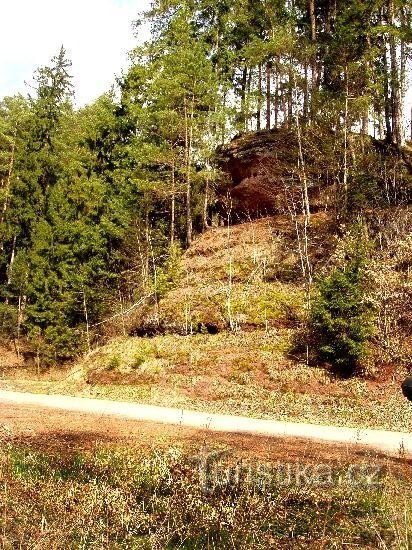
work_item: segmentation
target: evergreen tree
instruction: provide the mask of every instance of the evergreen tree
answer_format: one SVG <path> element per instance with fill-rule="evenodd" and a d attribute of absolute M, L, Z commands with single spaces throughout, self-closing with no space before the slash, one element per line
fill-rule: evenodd
<path fill-rule="evenodd" d="M 176 202 L 184 194 L 186 226 L 186 241 L 189 245 L 193 236 L 194 200 L 194 189 L 197 171 L 209 160 L 200 156 L 206 140 L 213 140 L 212 129 L 215 117 L 218 95 L 217 81 L 205 42 L 196 38 L 194 16 L 187 3 L 182 3 L 162 27 L 157 28 L 157 39 L 148 46 L 134 52 L 135 64 L 123 83 L 123 105 L 134 122 L 134 135 L 130 139 L 129 153 L 134 156 L 133 163 L 140 171 L 144 171 L 152 182 L 151 189 L 166 197 L 165 188 L 170 196 L 170 233 L 173 237 L 177 223 L 176 216 Z"/>
<path fill-rule="evenodd" d="M 368 343 L 373 333 L 373 312 L 371 306 L 365 299 L 365 290 L 366 280 L 365 273 L 367 257 L 366 244 L 362 234 L 362 226 L 356 226 L 353 231 L 345 250 L 346 259 L 344 263 L 318 282 L 318 295 L 312 306 L 311 317 L 311 325 L 313 333 L 313 340 L 320 360 L 329 363 L 341 374 L 345 376 L 351 375 L 360 368 L 367 355 L 368 349 Z"/>

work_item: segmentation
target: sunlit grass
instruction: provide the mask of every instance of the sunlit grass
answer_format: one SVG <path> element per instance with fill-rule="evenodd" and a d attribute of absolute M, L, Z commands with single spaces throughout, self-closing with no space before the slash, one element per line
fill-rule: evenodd
<path fill-rule="evenodd" d="M 143 548 L 147 549 L 182 548 L 243 548 L 341 548 L 345 545 L 361 548 L 409 548 L 411 520 L 409 499 L 411 488 L 409 483 L 388 474 L 375 487 L 342 482 L 344 471 L 333 471 L 333 483 L 318 486 L 305 483 L 287 484 L 281 477 L 253 479 L 246 465 L 239 471 L 239 462 L 226 457 L 214 464 L 221 477 L 206 478 L 199 453 L 190 452 L 178 446 L 145 454 L 120 448 L 111 450 L 100 446 L 88 453 L 47 454 L 14 443 L 3 446 L 0 455 L 0 528 L 2 548 Z M 230 472 L 238 472 L 237 477 L 226 475 Z"/>

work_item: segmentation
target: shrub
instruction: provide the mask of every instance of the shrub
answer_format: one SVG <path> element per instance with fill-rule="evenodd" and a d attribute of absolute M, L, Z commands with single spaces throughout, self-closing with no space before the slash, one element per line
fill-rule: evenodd
<path fill-rule="evenodd" d="M 18 314 L 17 307 L 13 306 L 6 303 L 0 303 L 0 334 L 5 337 L 16 338 L 17 334 Z"/>
<path fill-rule="evenodd" d="M 117 355 L 113 355 L 109 357 L 106 368 L 108 370 L 117 370 L 120 368 L 121 364 L 121 360 L 119 356 Z"/>
<path fill-rule="evenodd" d="M 163 266 L 157 269 L 156 278 L 154 282 L 153 289 L 159 299 L 161 298 L 171 290 L 175 288 L 179 282 L 181 275 L 182 268 L 181 267 L 181 261 L 182 251 L 179 245 L 173 244 L 170 248 L 168 257 Z"/>
<path fill-rule="evenodd" d="M 318 294 L 312 305 L 311 318 L 311 330 L 317 353 L 319 359 L 331 364 L 339 373 L 345 376 L 350 376 L 360 367 L 368 352 L 368 342 L 373 332 L 373 312 L 371 304 L 365 298 L 365 274 L 367 251 L 367 246 L 361 236 L 359 228 L 355 232 L 355 238 L 345 256 L 345 261 L 343 265 L 335 268 L 330 274 L 318 281 Z"/>
<path fill-rule="evenodd" d="M 348 192 L 348 207 L 351 212 L 360 211 L 370 206 L 379 207 L 384 201 L 380 187 L 374 174 L 366 173 L 361 173 L 359 174 L 355 174 L 350 178 Z"/>

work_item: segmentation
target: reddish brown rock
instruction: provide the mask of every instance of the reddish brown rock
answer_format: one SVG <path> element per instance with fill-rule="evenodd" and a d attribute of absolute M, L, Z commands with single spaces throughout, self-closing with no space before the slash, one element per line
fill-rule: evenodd
<path fill-rule="evenodd" d="M 239 217 L 255 217 L 282 212 L 288 209 L 288 198 L 297 194 L 297 203 L 299 201 L 303 172 L 299 162 L 299 150 L 297 137 L 294 131 L 283 129 L 275 129 L 237 136 L 227 147 L 219 151 L 218 161 L 221 168 L 227 177 L 226 181 L 220 186 L 221 208 L 224 212 L 230 202 L 233 214 Z M 321 198 L 321 187 L 329 186 L 319 159 L 307 158 L 305 167 L 311 200 L 314 210 L 319 209 L 319 203 L 323 204 L 327 201 L 326 197 Z"/>

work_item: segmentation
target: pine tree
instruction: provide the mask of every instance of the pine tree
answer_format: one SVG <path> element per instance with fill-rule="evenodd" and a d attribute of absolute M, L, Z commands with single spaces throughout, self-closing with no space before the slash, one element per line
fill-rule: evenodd
<path fill-rule="evenodd" d="M 205 160 L 197 156 L 204 149 L 203 142 L 214 138 L 209 134 L 218 96 L 216 76 L 204 42 L 196 37 L 192 12 L 187 4 L 183 2 L 163 26 L 157 29 L 158 34 L 156 40 L 148 47 L 135 51 L 135 64 L 123 85 L 123 100 L 136 126 L 136 136 L 131 143 L 131 152 L 136 155 L 134 161 L 137 166 L 149 168 L 149 177 L 157 182 L 153 187 L 162 193 L 161 189 L 165 187 L 170 194 L 171 213 L 170 232 L 174 236 L 176 224 L 176 201 L 184 187 L 186 218 L 186 243 L 190 244 L 193 233 L 193 214 L 195 207 L 193 194 L 198 166 L 204 164 Z M 157 166 L 155 171 L 150 169 Z"/>
<path fill-rule="evenodd" d="M 328 275 L 318 281 L 318 295 L 312 306 L 311 317 L 311 323 L 313 339 L 320 360 L 331 364 L 336 371 L 345 376 L 349 376 L 355 373 L 362 365 L 367 356 L 368 350 L 368 343 L 373 333 L 373 309 L 365 298 L 367 255 L 367 246 L 363 233 L 363 229 L 360 225 L 353 228 L 352 233 L 347 240 L 345 253 L 346 259 L 342 265 L 337 267 Z"/>

